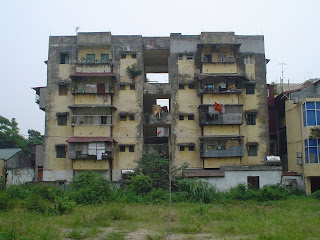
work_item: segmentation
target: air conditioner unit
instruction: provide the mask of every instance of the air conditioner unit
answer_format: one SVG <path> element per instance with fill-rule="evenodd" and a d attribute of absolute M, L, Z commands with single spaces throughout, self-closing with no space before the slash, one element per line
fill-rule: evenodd
<path fill-rule="evenodd" d="M 130 46 L 123 46 L 123 51 L 128 52 L 130 52 Z"/>

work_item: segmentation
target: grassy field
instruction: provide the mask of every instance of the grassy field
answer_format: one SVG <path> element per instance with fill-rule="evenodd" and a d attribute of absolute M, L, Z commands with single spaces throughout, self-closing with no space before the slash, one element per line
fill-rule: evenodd
<path fill-rule="evenodd" d="M 279 239 L 320 239 L 320 200 L 304 197 L 292 197 L 288 199 L 261 203 L 248 201 L 229 201 L 206 204 L 186 203 L 174 203 L 172 209 L 171 235 L 168 239 Z M 119 203 L 112 202 L 94 206 L 85 206 L 77 205 L 70 214 L 54 215 L 27 211 L 16 202 L 14 210 L 0 211 L 0 239 L 108 239 L 112 240 L 129 239 L 167 239 L 168 224 L 168 206 L 163 204 Z"/>

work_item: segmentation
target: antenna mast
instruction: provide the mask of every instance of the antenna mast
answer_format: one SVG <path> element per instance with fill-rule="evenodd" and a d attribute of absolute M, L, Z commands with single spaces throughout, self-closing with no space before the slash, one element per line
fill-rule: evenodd
<path fill-rule="evenodd" d="M 282 66 L 282 76 L 280 80 L 280 84 L 281 92 L 283 92 L 283 80 L 284 78 L 283 77 L 284 73 L 283 66 L 288 64 L 282 62 L 282 63 L 279 64 Z"/>

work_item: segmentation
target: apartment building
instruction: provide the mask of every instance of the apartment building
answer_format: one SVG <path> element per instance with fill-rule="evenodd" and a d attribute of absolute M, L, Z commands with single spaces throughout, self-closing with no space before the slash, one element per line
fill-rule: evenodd
<path fill-rule="evenodd" d="M 278 107 L 278 126 L 277 133 L 279 140 L 278 144 L 280 149 L 281 158 L 286 159 L 286 167 L 284 167 L 290 171 L 286 174 L 291 177 L 288 180 L 291 184 L 303 186 L 307 194 L 320 190 L 320 164 L 319 160 L 320 154 L 320 142 L 318 136 L 313 136 L 311 133 L 312 128 L 319 127 L 320 123 L 320 79 L 311 79 L 309 83 L 297 89 L 285 91 L 278 95 L 275 100 Z"/>
<path fill-rule="evenodd" d="M 188 162 L 188 167 L 183 173 L 190 177 L 202 177 L 224 189 L 240 182 L 247 182 L 258 187 L 281 180 L 281 166 L 266 166 L 264 160 L 269 152 L 268 109 L 266 75 L 266 64 L 263 36 L 244 36 L 236 35 L 232 32 L 203 32 L 199 35 L 183 35 L 179 33 L 173 33 L 168 37 L 145 37 L 138 35 L 112 35 L 109 31 L 97 33 L 79 33 L 75 36 L 50 36 L 49 41 L 49 54 L 47 64 L 47 86 L 43 88 L 34 88 L 39 98 L 38 103 L 46 113 L 45 122 L 45 156 L 43 180 L 63 182 L 72 180 L 73 176 L 82 170 L 96 170 L 112 181 L 121 181 L 136 165 L 136 161 L 144 154 L 157 153 L 165 157 L 170 157 L 176 167 Z M 159 80 L 159 76 L 164 76 L 163 80 Z"/>

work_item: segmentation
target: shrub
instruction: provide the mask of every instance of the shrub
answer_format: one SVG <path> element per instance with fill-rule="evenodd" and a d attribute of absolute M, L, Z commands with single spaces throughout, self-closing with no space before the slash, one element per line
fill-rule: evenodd
<path fill-rule="evenodd" d="M 0 211 L 2 210 L 6 210 L 10 208 L 12 204 L 11 199 L 8 193 L 6 192 L 0 192 Z"/>
<path fill-rule="evenodd" d="M 54 205 L 54 209 L 57 214 L 64 214 L 71 213 L 75 204 L 73 201 L 71 201 L 68 197 L 62 196 L 64 197 L 58 196 L 55 197 Z"/>
<path fill-rule="evenodd" d="M 29 211 L 31 211 L 41 213 L 52 212 L 53 210 L 50 205 L 50 203 L 46 200 L 41 199 L 38 195 L 34 194 L 30 194 L 26 199 L 24 203 L 24 207 Z"/>
<path fill-rule="evenodd" d="M 270 201 L 284 199 L 288 196 L 286 192 L 286 189 L 280 186 L 276 185 L 266 185 L 264 186 L 258 190 L 256 196 L 256 200 L 261 201 Z"/>
<path fill-rule="evenodd" d="M 6 189 L 6 185 L 5 180 L 4 178 L 0 178 L 0 191 L 4 191 Z"/>
<path fill-rule="evenodd" d="M 8 187 L 6 191 L 9 194 L 10 198 L 15 199 L 22 199 L 22 200 L 28 197 L 29 193 L 28 189 L 23 185 L 13 185 L 9 187 Z"/>
<path fill-rule="evenodd" d="M 178 181 L 178 191 L 187 193 L 186 194 L 188 199 L 192 201 L 207 203 L 211 202 L 215 196 L 216 194 L 216 189 L 208 183 L 197 179 L 184 179 Z"/>
<path fill-rule="evenodd" d="M 133 191 L 138 194 L 142 194 L 146 193 L 150 191 L 152 187 L 152 181 L 150 177 L 149 176 L 141 175 L 137 175 L 130 177 L 130 180 L 127 180 L 127 181 L 129 189 Z"/>
<path fill-rule="evenodd" d="M 312 198 L 319 199 L 320 201 L 320 190 L 316 190 L 318 191 L 313 192 L 311 195 Z"/>
<path fill-rule="evenodd" d="M 79 204 L 98 204 L 102 202 L 110 199 L 112 189 L 109 182 L 101 175 L 96 172 L 92 171 L 86 171 L 75 176 L 73 181 L 70 185 L 70 196 L 72 200 Z"/>
<path fill-rule="evenodd" d="M 28 184 L 27 187 L 30 193 L 36 195 L 45 200 L 49 200 L 50 202 L 54 202 L 56 196 L 62 196 L 63 194 L 63 190 L 55 186 L 47 184 Z"/>
<path fill-rule="evenodd" d="M 153 189 L 147 194 L 146 198 L 148 202 L 157 203 L 164 203 L 162 202 L 168 201 L 169 197 L 169 191 L 165 189 Z"/>

